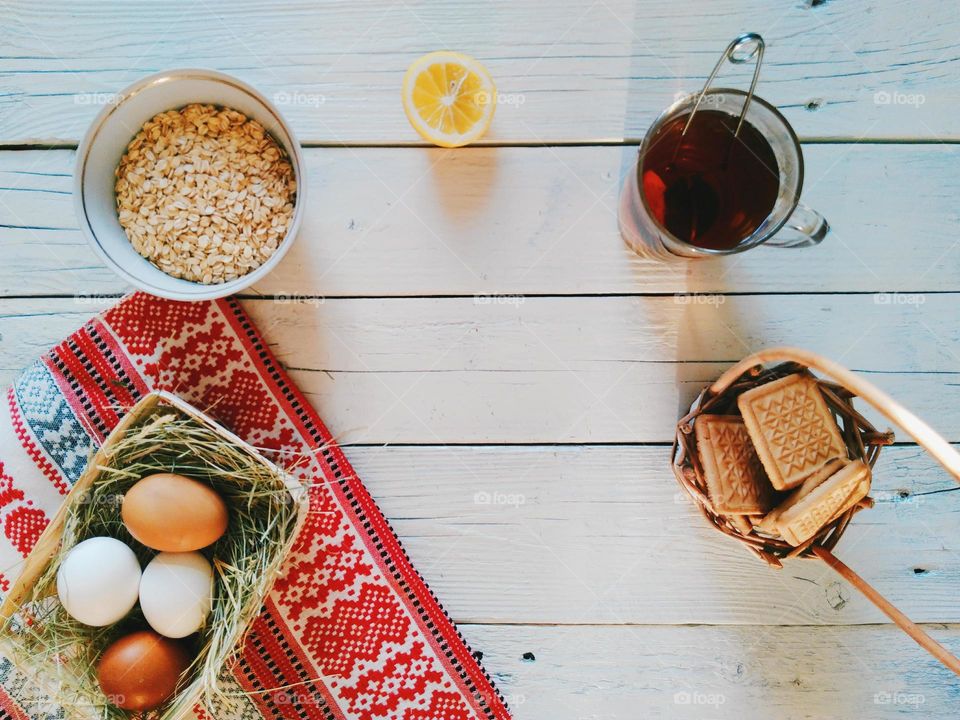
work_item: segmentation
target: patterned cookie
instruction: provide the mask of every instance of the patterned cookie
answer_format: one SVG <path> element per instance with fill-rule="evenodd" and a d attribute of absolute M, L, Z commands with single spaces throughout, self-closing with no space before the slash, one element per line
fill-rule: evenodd
<path fill-rule="evenodd" d="M 829 461 L 821 468 L 808 477 L 800 486 L 791 491 L 789 495 L 764 517 L 757 525 L 757 529 L 770 534 L 777 534 L 777 523 L 783 512 L 797 504 L 802 499 L 846 465 L 850 460 L 837 458 Z"/>
<path fill-rule="evenodd" d="M 773 491 L 741 418 L 735 416 L 701 415 L 694 423 L 698 454 L 705 473 L 709 498 L 718 514 L 763 514 L 772 506 L 775 500 Z"/>
<path fill-rule="evenodd" d="M 738 399 L 738 405 L 750 436 L 772 484 L 778 490 L 792 489 L 831 459 L 847 457 L 847 450 L 839 429 L 814 379 L 806 375 L 794 374 L 744 392 Z"/>
<path fill-rule="evenodd" d="M 849 463 L 791 506 L 781 512 L 776 522 L 777 533 L 793 546 L 798 546 L 813 537 L 817 532 L 849 509 L 868 494 L 871 482 L 871 471 L 869 465 L 858 460 Z"/>

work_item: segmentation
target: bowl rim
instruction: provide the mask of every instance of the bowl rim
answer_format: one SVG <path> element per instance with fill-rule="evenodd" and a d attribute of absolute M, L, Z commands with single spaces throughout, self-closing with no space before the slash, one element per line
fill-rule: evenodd
<path fill-rule="evenodd" d="M 305 207 L 306 187 L 302 149 L 296 134 L 276 107 L 266 96 L 244 81 L 216 70 L 195 67 L 169 69 L 143 77 L 117 93 L 118 101 L 105 105 L 92 121 L 78 146 L 72 184 L 74 208 L 83 234 L 100 259 L 115 273 L 133 286 L 156 296 L 174 300 L 189 301 L 210 300 L 225 297 L 248 288 L 269 273 L 286 254 L 299 232 Z M 105 249 L 94 231 L 87 214 L 84 180 L 89 153 L 97 140 L 106 121 L 129 99 L 164 83 L 185 79 L 212 80 L 240 90 L 262 105 L 286 135 L 292 150 L 289 154 L 297 186 L 297 191 L 291 223 L 273 255 L 257 268 L 243 276 L 224 283 L 207 285 L 187 280 L 179 279 L 193 286 L 196 291 L 182 291 L 163 288 L 134 276 Z M 157 272 L 164 272 L 154 266 Z"/>

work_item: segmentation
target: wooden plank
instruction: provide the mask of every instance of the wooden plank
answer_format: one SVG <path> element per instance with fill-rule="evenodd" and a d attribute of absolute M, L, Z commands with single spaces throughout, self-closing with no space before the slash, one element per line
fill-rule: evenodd
<path fill-rule="evenodd" d="M 484 653 L 483 661 L 518 718 L 578 718 L 582 720 L 621 720 L 631 718 L 682 720 L 776 718 L 780 720 L 824 720 L 830 718 L 869 718 L 873 720 L 912 717 L 952 719 L 956 717 L 956 678 L 913 645 L 895 629 L 887 627 L 834 628 L 714 627 L 581 627 L 572 628 L 468 625 L 461 628 L 472 647 Z M 930 633 L 956 650 L 960 649 L 960 628 L 930 627 Z"/>
<path fill-rule="evenodd" d="M 771 570 L 736 543 L 709 526 L 678 486 L 669 468 L 669 448 L 627 446 L 533 447 L 346 448 L 349 458 L 395 528 L 415 564 L 458 621 L 553 623 L 680 623 L 794 625 L 875 623 L 888 621 L 830 569 L 816 560 L 796 560 L 780 571 Z M 955 530 L 960 498 L 956 483 L 915 446 L 886 449 L 874 473 L 875 508 L 857 516 L 835 552 L 913 619 L 932 622 L 960 622 L 956 599 L 960 584 L 960 555 Z"/>
<path fill-rule="evenodd" d="M 874 295 L 769 296 L 729 296 L 720 304 L 708 304 L 709 298 L 618 297 L 523 298 L 517 305 L 471 298 L 347 299 L 321 301 L 251 300 L 245 304 L 278 356 L 344 443 L 512 443 L 671 442 L 673 423 L 701 389 L 747 352 L 773 345 L 792 344 L 813 349 L 861 371 L 953 440 L 960 440 L 960 399 L 955 294 L 929 294 L 916 297 L 917 304 L 878 302 Z M 113 298 L 0 300 L 0 381 L 6 379 Z M 882 428 L 888 424 L 867 411 Z"/>
<path fill-rule="evenodd" d="M 960 284 L 956 239 L 959 147 L 903 145 L 807 145 L 807 202 L 823 211 L 835 229 L 820 248 L 809 250 L 762 249 L 724 260 L 666 264 L 642 260 L 626 248 L 618 233 L 615 214 L 619 178 L 633 149 L 602 147 L 469 149 L 464 151 L 393 149 L 309 149 L 306 154 L 312 187 L 311 203 L 299 241 L 276 271 L 255 289 L 257 293 L 323 296 L 522 293 L 531 294 L 810 291 L 912 291 L 955 290 Z M 0 267 L 0 295 L 77 292 L 120 293 L 125 287 L 88 248 L 77 227 L 70 195 L 73 154 L 68 151 L 0 152 L 0 232 L 9 251 Z"/>
<path fill-rule="evenodd" d="M 685 412 L 693 398 L 725 365 L 688 364 L 684 365 L 647 365 L 623 370 L 621 380 L 606 371 L 569 373 L 565 371 L 459 371 L 347 373 L 295 371 L 291 374 L 311 402 L 328 419 L 342 443 L 509 443 L 670 442 L 674 420 Z M 908 372 L 872 377 L 877 384 L 906 403 L 951 440 L 960 440 L 960 423 L 957 418 L 958 395 L 956 374 L 940 377 Z M 867 410 L 865 414 L 885 429 L 888 424 Z"/>
<path fill-rule="evenodd" d="M 243 78 L 282 102 L 282 108 L 303 140 L 311 142 L 418 142 L 404 116 L 399 98 L 402 75 L 409 63 L 424 52 L 448 47 L 474 54 L 487 64 L 507 102 L 500 105 L 488 142 L 532 142 L 636 138 L 677 93 L 697 91 L 728 41 L 749 26 L 769 41 L 759 93 L 783 109 L 802 137 L 957 137 L 957 92 L 954 80 L 960 19 L 935 0 L 874 6 L 866 0 L 838 3 L 695 0 L 678 13 L 653 0 L 611 0 L 587 5 L 576 0 L 557 0 L 546 13 L 538 2 L 463 3 L 456 0 L 426 0 L 414 3 L 370 2 L 317 3 L 300 0 L 279 6 L 246 0 L 229 4 L 229 12 L 205 3 L 177 0 L 153 6 L 96 2 L 79 5 L 63 0 L 37 4 L 21 0 L 8 7 L 4 53 L 0 65 L 0 138 L 9 143 L 76 142 L 100 106 L 136 78 L 160 69 L 191 64 L 218 68 Z M 751 68 L 725 68 L 721 85 L 745 87 Z"/>
<path fill-rule="evenodd" d="M 346 442 L 671 442 L 673 421 L 724 367 L 751 351 L 780 343 L 806 347 L 871 373 L 871 378 L 952 438 L 959 438 L 956 329 L 951 324 L 958 299 L 952 295 L 923 295 L 924 304 L 879 304 L 874 296 L 735 296 L 715 305 L 675 297 L 527 298 L 518 305 L 479 302 L 473 299 L 332 300 L 322 304 L 293 304 L 272 301 L 250 302 L 248 307 L 300 384 Z"/>

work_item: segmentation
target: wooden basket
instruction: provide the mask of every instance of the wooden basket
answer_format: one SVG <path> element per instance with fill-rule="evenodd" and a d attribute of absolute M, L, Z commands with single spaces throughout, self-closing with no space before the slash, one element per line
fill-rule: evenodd
<path fill-rule="evenodd" d="M 57 513 L 44 531 L 24 563 L 23 570 L 0 606 L 0 627 L 6 628 L 10 622 L 15 622 L 21 606 L 31 600 L 33 588 L 59 550 L 66 522 L 75 504 L 85 502 L 86 495 L 102 473 L 100 468 L 108 462 L 109 451 L 139 422 L 166 408 L 171 408 L 210 430 L 263 465 L 277 478 L 278 490 L 286 489 L 296 510 L 295 524 L 279 554 L 285 557 L 294 543 L 307 514 L 307 493 L 297 480 L 265 458 L 260 452 L 202 412 L 169 393 L 153 392 L 141 399 L 125 416 L 90 460 L 84 472 L 71 489 Z M 190 682 L 169 701 L 161 712 L 148 714 L 160 720 L 178 720 L 188 715 L 196 704 L 203 701 L 206 688 L 201 672 L 197 671 Z M 0 640 L 9 656 L 18 657 L 18 650 L 13 640 L 4 634 Z M 210 653 L 203 666 L 222 668 L 229 657 L 214 657 Z M 264 597 L 251 597 L 245 605 L 255 614 L 262 605 Z M 234 648 L 241 642 L 247 628 L 239 628 L 229 644 Z M 70 717 L 81 717 L 81 708 L 72 708 Z M 57 673 L 69 672 L 69 668 L 58 666 Z M 91 707 L 90 717 L 102 717 Z M 42 685 L 42 679 L 37 676 L 36 681 Z M 130 717 L 138 717 L 132 711 Z"/>
<path fill-rule="evenodd" d="M 689 413 L 679 420 L 673 451 L 673 468 L 676 478 L 710 523 L 725 534 L 743 543 L 750 551 L 773 567 L 780 568 L 784 559 L 798 557 L 821 559 L 847 580 L 917 642 L 960 676 L 960 661 L 930 637 L 854 572 L 833 555 L 833 550 L 855 513 L 873 504 L 867 497 L 823 528 L 811 539 L 795 548 L 781 539 L 763 534 L 737 516 L 727 516 L 717 513 L 709 499 L 704 473 L 697 452 L 694 424 L 701 413 L 738 414 L 737 398 L 742 392 L 790 374 L 801 373 L 814 377 L 841 430 L 850 457 L 874 465 L 883 446 L 893 444 L 893 431 L 880 432 L 854 408 L 853 400 L 860 397 L 892 422 L 901 427 L 956 479 L 960 481 L 960 456 L 943 437 L 876 387 L 837 363 L 811 352 L 794 348 L 780 347 L 761 351 L 744 358 L 703 391 L 694 402 Z M 770 363 L 779 363 L 770 367 L 763 366 Z"/>

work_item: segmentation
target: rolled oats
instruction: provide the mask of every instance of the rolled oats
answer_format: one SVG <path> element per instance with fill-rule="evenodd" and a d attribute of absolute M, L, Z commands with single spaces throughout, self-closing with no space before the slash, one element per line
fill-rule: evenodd
<path fill-rule="evenodd" d="M 196 104 L 160 113 L 147 122 L 130 143 L 115 172 L 115 189 L 119 221 L 135 250 L 161 270 L 177 278 L 205 284 L 223 283 L 247 274 L 272 257 L 291 224 L 297 189 L 293 169 L 284 151 L 259 123 L 234 110 L 202 104 Z"/>

